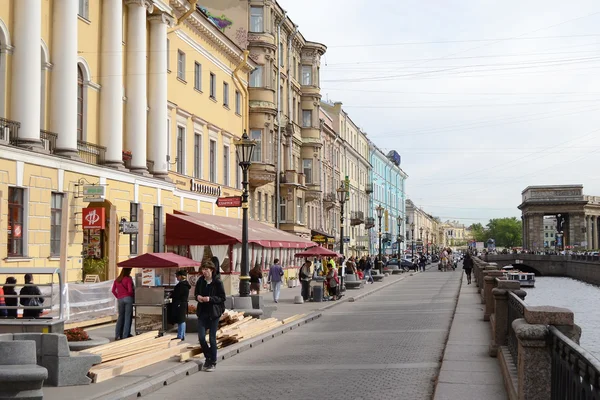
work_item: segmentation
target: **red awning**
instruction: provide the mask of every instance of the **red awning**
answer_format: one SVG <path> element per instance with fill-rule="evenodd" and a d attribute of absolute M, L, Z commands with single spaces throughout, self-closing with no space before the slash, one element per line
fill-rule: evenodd
<path fill-rule="evenodd" d="M 337 257 L 340 255 L 339 254 L 335 252 L 320 246 L 316 246 L 314 247 L 306 250 L 295 254 L 295 257 L 301 258 L 302 257 Z"/>
<path fill-rule="evenodd" d="M 117 266 L 124 268 L 166 268 L 189 267 L 200 266 L 201 263 L 185 257 L 172 253 L 147 253 L 125 261 L 118 263 Z"/>
<path fill-rule="evenodd" d="M 233 245 L 242 242 L 242 219 L 188 212 L 176 212 L 172 214 L 166 214 L 166 245 Z M 249 243 L 255 243 L 264 247 L 283 248 L 295 248 L 302 249 L 317 246 L 314 242 L 261 223 L 249 220 Z"/>

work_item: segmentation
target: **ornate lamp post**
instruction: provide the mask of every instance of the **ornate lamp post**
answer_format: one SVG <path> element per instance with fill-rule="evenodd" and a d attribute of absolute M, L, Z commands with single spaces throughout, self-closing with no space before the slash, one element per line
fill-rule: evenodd
<path fill-rule="evenodd" d="M 249 297 L 250 293 L 249 261 L 248 232 L 248 171 L 251 164 L 252 156 L 256 141 L 249 139 L 246 130 L 244 130 L 242 138 L 234 141 L 239 164 L 243 172 L 242 181 L 243 190 L 242 195 L 242 208 L 243 212 L 242 231 L 242 243 L 241 266 L 241 270 L 239 288 L 240 297 Z"/>
<path fill-rule="evenodd" d="M 336 189 L 337 195 L 337 199 L 340 204 L 341 209 L 340 214 L 340 253 L 343 257 L 343 250 L 344 228 L 344 204 L 346 200 L 347 196 L 347 191 L 345 187 L 344 182 L 342 182 L 340 188 Z"/>
<path fill-rule="evenodd" d="M 419 228 L 420 234 L 420 239 L 421 243 L 423 243 L 422 241 L 423 231 L 423 227 L 421 227 Z"/>
<path fill-rule="evenodd" d="M 429 252 L 429 229 L 427 229 L 426 232 L 426 253 L 428 256 Z"/>
<path fill-rule="evenodd" d="M 400 246 L 402 242 L 402 233 L 401 226 L 402 228 L 403 219 L 401 215 L 400 214 L 397 218 L 398 229 L 397 244 L 397 255 L 398 259 L 401 259 L 400 250 L 401 252 Z"/>
<path fill-rule="evenodd" d="M 383 215 L 384 209 L 380 204 L 376 209 L 378 220 L 379 230 L 378 234 L 379 240 L 378 263 L 378 267 L 380 275 L 382 272 L 382 233 L 381 220 Z"/>
<path fill-rule="evenodd" d="M 413 221 L 410 225 L 411 229 L 411 255 L 413 263 L 414 263 L 414 231 L 415 225 Z"/>

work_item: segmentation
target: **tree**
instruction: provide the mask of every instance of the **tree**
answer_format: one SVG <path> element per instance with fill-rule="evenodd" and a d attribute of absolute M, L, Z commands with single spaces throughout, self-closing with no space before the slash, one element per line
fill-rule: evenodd
<path fill-rule="evenodd" d="M 515 217 L 509 218 L 491 219 L 487 225 L 487 229 L 485 231 L 487 237 L 484 241 L 490 238 L 495 239 L 496 246 L 503 247 L 515 247 L 521 245 L 522 241 L 522 222 Z"/>
<path fill-rule="evenodd" d="M 473 239 L 477 242 L 484 242 L 489 238 L 488 234 L 483 226 L 479 223 L 475 223 L 470 226 L 470 229 L 472 233 L 473 237 Z"/>

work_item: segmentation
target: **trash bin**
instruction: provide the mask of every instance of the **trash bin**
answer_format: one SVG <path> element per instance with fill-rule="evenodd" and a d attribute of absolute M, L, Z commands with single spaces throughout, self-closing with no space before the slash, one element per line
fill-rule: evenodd
<path fill-rule="evenodd" d="M 323 300 L 323 286 L 321 285 L 316 285 L 312 287 L 313 291 L 313 302 L 322 302 Z"/>

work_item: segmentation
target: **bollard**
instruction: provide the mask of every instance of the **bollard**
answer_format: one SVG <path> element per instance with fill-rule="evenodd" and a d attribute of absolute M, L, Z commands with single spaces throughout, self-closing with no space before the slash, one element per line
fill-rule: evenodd
<path fill-rule="evenodd" d="M 494 312 L 490 317 L 492 328 L 492 338 L 489 346 L 488 353 L 491 357 L 497 357 L 498 347 L 507 345 L 508 315 L 508 293 L 512 291 L 519 296 L 519 292 L 526 293 L 520 289 L 520 283 L 516 281 L 497 280 L 497 287 L 492 290 L 492 295 L 494 299 Z"/>
<path fill-rule="evenodd" d="M 493 271 L 487 271 L 487 274 L 484 279 L 484 291 L 485 309 L 483 317 L 484 321 L 489 321 L 491 316 L 494 312 L 494 299 L 492 291 L 496 285 L 497 279 L 495 278 L 503 277 L 503 271 L 491 270 Z"/>

